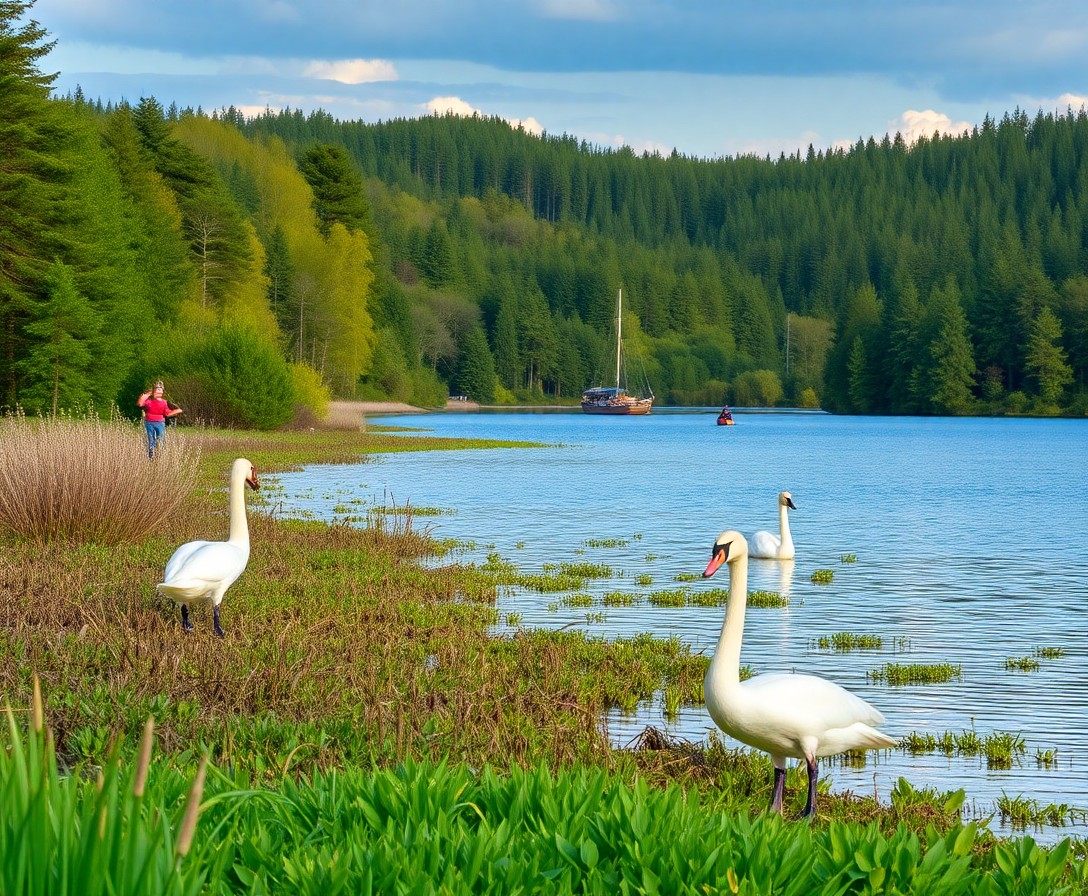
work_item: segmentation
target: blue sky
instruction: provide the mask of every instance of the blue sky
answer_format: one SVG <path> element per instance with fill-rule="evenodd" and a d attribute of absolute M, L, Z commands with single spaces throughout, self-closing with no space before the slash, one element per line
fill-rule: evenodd
<path fill-rule="evenodd" d="M 55 86 L 62 94 L 80 85 L 87 97 L 135 102 L 146 96 L 208 111 L 232 105 L 254 115 L 267 108 L 324 109 L 339 119 L 373 121 L 451 111 L 504 117 L 536 132 L 571 135 L 595 144 L 710 158 L 824 149 L 899 131 L 906 137 L 935 129 L 954 133 L 1014 110 L 1058 112 L 1088 104 L 1088 4 L 1082 0 L 898 0 L 367 0 L 38 0 L 29 12 L 58 43 L 41 68 L 61 72 Z"/>

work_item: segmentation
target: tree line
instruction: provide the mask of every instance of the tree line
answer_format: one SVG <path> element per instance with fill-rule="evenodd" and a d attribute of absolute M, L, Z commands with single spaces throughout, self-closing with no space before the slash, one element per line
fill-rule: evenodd
<path fill-rule="evenodd" d="M 532 136 L 498 119 L 446 115 L 371 124 L 290 110 L 246 118 L 233 108 L 207 112 L 143 98 L 134 104 L 55 95 L 37 63 L 52 45 L 28 15 L 33 3 L 0 0 L 0 133 L 10 161 L 0 168 L 0 405 L 43 410 L 116 402 L 124 408 L 150 378 L 169 377 L 169 386 L 208 419 L 271 427 L 317 412 L 330 395 L 441 404 L 450 391 L 488 402 L 569 400 L 610 376 L 616 290 L 624 289 L 624 339 L 662 403 L 817 406 L 854 413 L 1088 413 L 1085 369 L 1088 364 L 1088 118 L 1083 111 L 1030 117 L 1018 110 L 962 136 L 861 141 L 848 149 L 778 157 L 705 159 L 600 149 L 566 136 Z"/>

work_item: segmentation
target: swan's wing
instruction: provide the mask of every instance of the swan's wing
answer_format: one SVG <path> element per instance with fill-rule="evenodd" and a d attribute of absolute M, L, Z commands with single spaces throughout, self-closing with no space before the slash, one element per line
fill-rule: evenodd
<path fill-rule="evenodd" d="M 833 729 L 848 728 L 859 723 L 869 726 L 877 726 L 886 722 L 883 714 L 866 701 L 831 681 L 818 676 L 786 673 L 774 673 L 754 676 L 743 683 L 743 688 L 769 713 L 779 713 L 808 730 L 828 731 Z"/>
<path fill-rule="evenodd" d="M 781 545 L 781 539 L 777 536 L 767 531 L 759 531 L 754 534 L 749 544 L 749 556 L 754 558 L 767 557 L 775 558 Z"/>
<path fill-rule="evenodd" d="M 160 590 L 167 591 L 181 587 L 184 582 L 186 588 L 196 587 L 197 583 L 203 583 L 205 593 L 221 586 L 225 590 L 244 570 L 248 561 L 248 551 L 228 542 L 194 542 L 182 547 L 194 546 L 179 559 L 180 548 L 167 566 L 166 574 Z"/>
<path fill-rule="evenodd" d="M 183 567 L 187 560 L 193 553 L 212 542 L 199 540 L 189 542 L 179 546 L 168 561 L 165 568 L 164 577 L 164 582 L 169 582 L 176 577 L 179 569 Z"/>

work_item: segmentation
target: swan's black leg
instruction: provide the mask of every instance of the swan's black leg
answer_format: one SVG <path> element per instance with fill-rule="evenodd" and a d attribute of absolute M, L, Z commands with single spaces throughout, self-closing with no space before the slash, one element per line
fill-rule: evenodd
<path fill-rule="evenodd" d="M 180 604 L 181 616 L 183 630 L 186 634 L 193 630 L 193 626 L 190 620 L 187 604 Z"/>
<path fill-rule="evenodd" d="M 220 637 L 224 637 L 225 635 L 220 623 L 220 609 L 219 605 L 215 605 L 213 609 L 213 626 L 215 634 Z"/>
<path fill-rule="evenodd" d="M 816 813 L 816 799 L 818 775 L 818 764 L 814 757 L 806 757 L 806 763 L 808 774 L 808 797 L 806 806 L 801 817 L 806 818 L 814 818 Z"/>
<path fill-rule="evenodd" d="M 774 770 L 774 780 L 771 805 L 770 810 L 782 815 L 783 807 L 784 787 L 786 775 L 786 770 L 775 765 Z"/>

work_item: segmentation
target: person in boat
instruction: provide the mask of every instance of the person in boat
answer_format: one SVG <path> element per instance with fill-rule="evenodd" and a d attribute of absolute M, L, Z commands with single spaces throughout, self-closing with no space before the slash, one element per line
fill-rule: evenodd
<path fill-rule="evenodd" d="M 727 405 L 721 411 L 718 417 L 719 422 L 723 422 L 732 421 L 732 415 Z"/>

